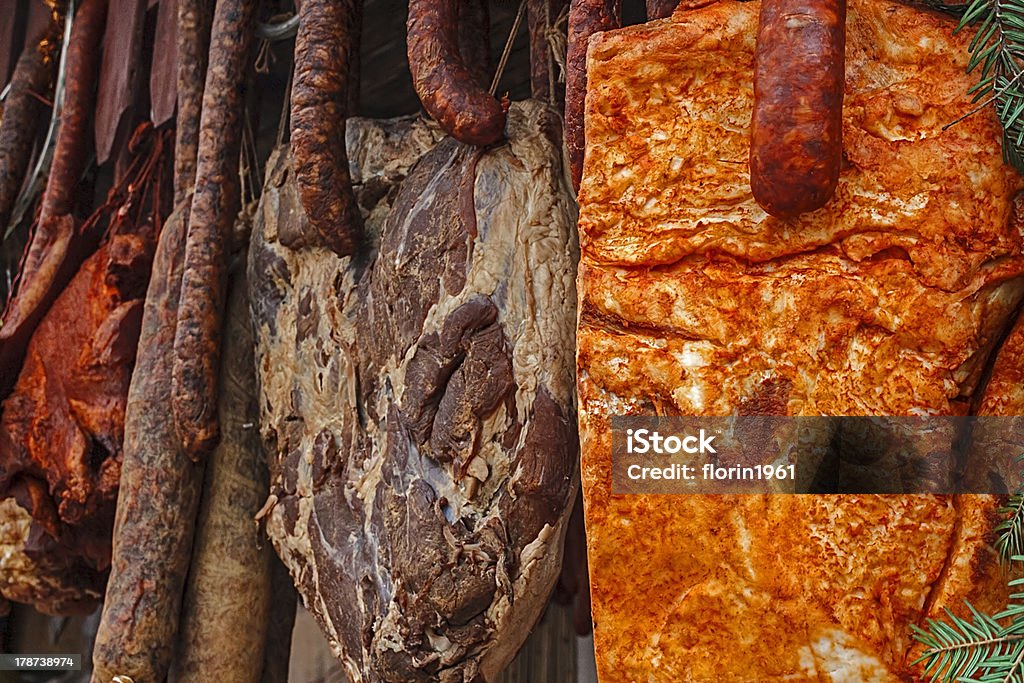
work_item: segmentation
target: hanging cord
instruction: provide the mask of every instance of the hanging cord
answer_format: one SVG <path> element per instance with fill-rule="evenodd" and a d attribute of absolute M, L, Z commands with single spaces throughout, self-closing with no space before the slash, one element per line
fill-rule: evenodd
<path fill-rule="evenodd" d="M 551 64 L 549 64 L 549 74 L 552 84 L 550 88 L 551 97 L 554 98 L 554 83 L 565 83 L 566 68 L 568 5 L 565 5 L 553 23 L 547 27 L 545 35 L 552 57 Z M 558 75 L 554 74 L 554 64 L 558 65 Z"/>
<path fill-rule="evenodd" d="M 299 23 L 299 18 L 297 14 L 279 22 L 258 23 L 256 29 L 255 34 L 259 38 L 269 42 L 277 42 L 295 37 L 296 36 Z"/>
<path fill-rule="evenodd" d="M 515 19 L 505 44 L 502 55 L 493 78 L 491 85 L 489 89 L 489 93 L 494 96 L 508 60 L 514 40 L 518 32 L 526 7 L 526 0 L 521 0 Z"/>

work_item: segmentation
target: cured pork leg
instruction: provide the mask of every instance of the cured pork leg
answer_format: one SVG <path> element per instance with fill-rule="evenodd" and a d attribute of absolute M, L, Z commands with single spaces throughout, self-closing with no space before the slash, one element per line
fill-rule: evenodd
<path fill-rule="evenodd" d="M 270 459 L 271 487 L 266 530 L 352 682 L 493 681 L 515 653 L 542 612 L 558 574 L 566 522 L 576 494 L 576 430 L 573 418 L 574 210 L 562 170 L 558 116 L 538 102 L 514 103 L 508 113 L 507 142 L 486 151 L 439 136 L 436 128 L 419 120 L 348 121 L 348 144 L 356 195 L 365 211 L 369 250 L 343 260 L 322 247 L 293 251 L 280 243 L 305 220 L 286 151 L 273 159 L 254 230 L 250 266 L 260 388 L 261 428 Z"/>

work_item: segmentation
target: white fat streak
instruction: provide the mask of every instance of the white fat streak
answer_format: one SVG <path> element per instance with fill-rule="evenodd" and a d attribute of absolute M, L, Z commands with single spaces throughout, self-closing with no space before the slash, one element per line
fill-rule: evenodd
<path fill-rule="evenodd" d="M 837 629 L 827 629 L 815 635 L 810 643 L 819 673 L 837 683 L 888 683 L 894 679 L 888 669 L 878 658 L 858 648 L 854 639 L 847 632 Z"/>

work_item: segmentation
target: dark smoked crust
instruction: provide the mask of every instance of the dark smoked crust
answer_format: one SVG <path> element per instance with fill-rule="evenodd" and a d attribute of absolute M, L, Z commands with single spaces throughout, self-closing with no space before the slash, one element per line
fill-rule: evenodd
<path fill-rule="evenodd" d="M 5 230 L 28 167 L 38 124 L 42 119 L 43 105 L 56 69 L 57 59 L 46 57 L 39 44 L 44 38 L 52 40 L 56 32 L 50 28 L 27 43 L 16 65 L 0 123 L 0 231 Z"/>
<path fill-rule="evenodd" d="M 203 468 L 185 456 L 167 411 L 171 393 L 172 350 L 177 320 L 188 206 L 186 202 L 165 224 L 161 233 L 146 299 L 136 362 L 126 408 L 123 459 L 114 530 L 114 546 L 104 608 L 93 651 L 94 682 L 108 683 L 115 674 L 127 675 L 138 681 L 163 681 L 170 662 L 179 616 L 181 596 L 189 564 L 195 520 L 202 486 Z"/>
<path fill-rule="evenodd" d="M 310 223 L 319 237 L 318 242 L 341 256 L 351 255 L 361 239 L 362 221 L 352 189 L 345 143 L 345 111 L 348 105 L 351 50 L 350 46 L 356 9 L 354 0 L 304 0 L 299 11 L 300 24 L 295 46 L 295 62 L 291 101 L 291 139 L 295 173 L 301 199 Z"/>
<path fill-rule="evenodd" d="M 837 185 L 842 159 L 842 107 L 844 87 L 846 1 L 842 0 L 764 0 L 761 5 L 755 60 L 754 105 L 751 128 L 750 169 L 751 187 L 755 200 L 769 214 L 784 219 L 820 208 L 831 198 Z"/>
<path fill-rule="evenodd" d="M 578 191 L 582 175 L 585 145 L 584 132 L 584 109 L 586 89 L 586 55 L 589 39 L 593 34 L 619 27 L 621 23 L 621 0 L 572 0 L 568 20 L 568 42 L 566 78 L 565 138 L 574 190 Z"/>
<path fill-rule="evenodd" d="M 174 198 L 176 205 L 183 201 L 195 184 L 200 122 L 210 29 L 212 0 L 178 0 L 177 50 L 178 54 L 177 85 L 177 111 L 175 153 Z"/>
<path fill-rule="evenodd" d="M 648 20 L 660 19 L 670 17 L 679 3 L 679 0 L 646 0 L 646 14 Z"/>
<path fill-rule="evenodd" d="M 316 615 L 337 637 L 346 657 L 364 681 L 461 683 L 481 680 L 480 661 L 497 636 L 486 611 L 506 597 L 514 601 L 534 598 L 511 594 L 513 578 L 520 576 L 522 553 L 546 525 L 557 526 L 573 500 L 577 434 L 572 406 L 559 403 L 541 381 L 531 404 L 517 412 L 512 333 L 502 322 L 502 295 L 469 295 L 431 331 L 424 330 L 428 315 L 440 301 L 463 291 L 471 261 L 469 244 L 478 228 L 473 203 L 464 202 L 460 188 L 476 179 L 480 152 L 447 138 L 422 157 L 401 184 L 382 232 L 376 259 L 361 271 L 352 291 L 340 294 L 358 301 L 350 317 L 358 347 L 324 351 L 346 354 L 353 364 L 358 408 L 339 414 L 340 425 L 316 434 L 309 453 L 304 447 L 304 402 L 313 399 L 295 387 L 282 414 L 264 414 L 264 433 L 278 509 L 286 536 L 309 539 L 311 557 L 278 537 L 299 588 Z M 301 291 L 267 234 L 257 227 L 250 259 L 254 323 L 274 345 L 312 338 L 331 339 L 323 327 L 332 319 L 315 291 Z M 506 483 L 498 486 L 491 500 L 472 501 L 458 520 L 445 518 L 448 502 L 435 486 L 444 480 L 458 486 L 469 462 L 488 446 L 478 442 L 482 421 L 502 407 L 510 419 L 490 440 L 510 458 Z M 361 467 L 374 448 L 382 459 L 372 499 L 353 495 L 350 468 Z M 300 525 L 297 474 L 305 457 L 312 457 L 313 515 L 308 528 Z M 377 400 L 394 394 L 385 368 L 395 358 L 409 357 L 400 399 Z M 295 296 L 296 326 L 276 324 L 282 302 Z M 345 554 L 331 543 L 346 538 Z M 296 570 L 312 561 L 317 571 Z M 376 435 L 364 426 L 381 425 Z M 439 636 L 452 646 L 438 646 Z"/>
<path fill-rule="evenodd" d="M 493 75 L 493 69 L 490 45 L 490 18 L 487 0 L 458 0 L 458 36 L 460 57 L 478 85 L 483 88 L 488 88 Z"/>
<path fill-rule="evenodd" d="M 408 59 L 416 91 L 426 111 L 446 132 L 459 141 L 472 145 L 485 146 L 499 141 L 504 135 L 506 116 L 501 103 L 480 86 L 461 58 L 457 33 L 458 17 L 457 0 L 410 0 L 407 27 Z"/>
<path fill-rule="evenodd" d="M 36 229 L 20 269 L 21 274 L 16 294 L 5 312 L 0 334 L 0 398 L 5 397 L 12 387 L 30 336 L 51 304 L 95 246 L 94 236 L 78 234 L 74 215 L 76 189 L 85 169 L 90 137 L 88 124 L 94 105 L 99 50 L 107 13 L 107 0 L 86 0 L 77 11 L 68 45 L 65 99 L 53 157 Z"/>
<path fill-rule="evenodd" d="M 54 218 L 73 212 L 75 193 L 85 166 L 90 137 L 87 125 L 94 110 L 96 81 L 99 68 L 100 44 L 106 22 L 108 0 L 86 0 L 76 12 L 68 47 L 64 102 L 60 130 L 57 137 L 52 164 L 42 202 L 39 222 L 42 227 Z"/>
<path fill-rule="evenodd" d="M 210 61 L 205 85 L 196 171 L 196 180 L 189 221 L 177 328 L 175 336 L 171 402 L 175 423 L 185 451 L 194 459 L 200 458 L 214 446 L 218 438 L 217 395 L 222 316 L 224 307 L 227 273 L 226 261 L 234 223 L 239 207 L 238 161 L 241 139 L 244 89 L 238 86 L 246 80 L 257 0 L 220 0 L 216 6 L 211 38 Z"/>

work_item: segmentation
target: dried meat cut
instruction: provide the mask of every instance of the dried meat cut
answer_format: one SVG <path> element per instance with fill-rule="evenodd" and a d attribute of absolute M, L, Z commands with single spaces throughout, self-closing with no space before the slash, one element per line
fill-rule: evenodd
<path fill-rule="evenodd" d="M 142 308 L 153 249 L 151 236 L 116 234 L 86 261 L 39 325 L 28 346 L 25 362 L 11 396 L 3 403 L 0 424 L 0 500 L 3 551 L 0 555 L 0 592 L 9 599 L 32 604 L 51 614 L 90 610 L 97 604 L 110 562 L 110 536 L 120 472 L 126 398 L 138 339 Z"/>
<path fill-rule="evenodd" d="M 251 296 L 256 329 L 262 432 L 273 476 L 265 528 L 352 681 L 491 681 L 508 663 L 543 610 L 560 568 L 563 533 L 576 491 L 576 431 L 573 416 L 574 206 L 562 172 L 558 115 L 540 103 L 528 100 L 510 108 L 506 142 L 487 151 L 441 137 L 436 127 L 417 118 L 383 122 L 349 119 L 347 137 L 355 190 L 365 214 L 369 250 L 345 260 L 320 247 L 294 251 L 281 246 L 282 235 L 304 219 L 286 149 L 272 158 L 250 253 Z"/>
<path fill-rule="evenodd" d="M 1003 608 L 1007 592 L 990 547 L 997 503 L 993 496 L 612 496 L 610 417 L 623 414 L 943 415 L 1020 406 L 1011 348 L 988 386 L 1012 395 L 996 399 L 983 390 L 984 371 L 1024 294 L 1024 265 L 1018 197 L 1024 182 L 1000 157 L 998 122 L 987 110 L 951 128 L 942 127 L 969 111 L 966 37 L 950 35 L 955 22 L 931 12 L 880 0 L 852 0 L 848 5 L 842 170 L 834 197 L 822 208 L 787 221 L 769 216 L 753 201 L 747 172 L 759 3 L 724 2 L 674 13 L 671 19 L 604 33 L 591 40 L 589 49 L 585 163 L 580 193 L 578 384 L 582 466 L 598 666 L 601 681 L 915 681 L 910 625 L 963 608 L 964 597 L 983 610 Z"/>

